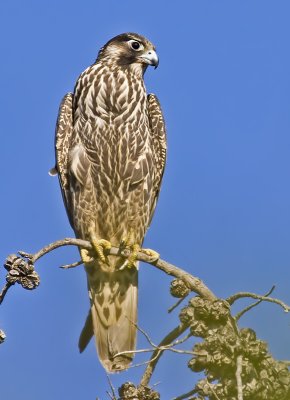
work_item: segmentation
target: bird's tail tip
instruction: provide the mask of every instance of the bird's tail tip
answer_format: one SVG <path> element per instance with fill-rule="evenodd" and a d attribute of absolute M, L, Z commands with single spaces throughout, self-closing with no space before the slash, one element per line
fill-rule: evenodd
<path fill-rule="evenodd" d="M 108 373 L 117 373 L 126 371 L 129 368 L 133 358 L 133 356 L 120 355 L 122 356 L 117 356 L 112 359 L 102 359 L 100 360 L 105 369 Z"/>

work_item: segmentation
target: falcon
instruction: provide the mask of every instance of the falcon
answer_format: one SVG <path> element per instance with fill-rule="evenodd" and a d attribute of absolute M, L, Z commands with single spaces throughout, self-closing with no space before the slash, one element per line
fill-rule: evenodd
<path fill-rule="evenodd" d="M 136 260 L 154 212 L 160 189 L 166 158 L 166 136 L 163 116 L 158 99 L 154 94 L 147 95 L 143 79 L 144 74 L 148 66 L 158 67 L 158 58 L 154 45 L 144 37 L 135 33 L 125 33 L 112 38 L 99 52 L 96 61 L 79 76 L 73 93 L 66 94 L 61 102 L 56 127 L 55 147 L 56 155 L 56 165 L 52 173 L 58 174 L 64 202 L 70 223 L 77 237 L 91 242 L 93 250 L 79 249 L 85 266 L 90 302 L 90 310 L 79 340 L 79 348 L 82 353 L 94 334 L 99 358 L 105 369 L 110 372 L 120 371 L 128 368 L 133 358 L 136 342 L 138 265 Z M 120 254 L 116 257 L 108 254 L 112 245 L 132 250 L 128 259 Z"/>

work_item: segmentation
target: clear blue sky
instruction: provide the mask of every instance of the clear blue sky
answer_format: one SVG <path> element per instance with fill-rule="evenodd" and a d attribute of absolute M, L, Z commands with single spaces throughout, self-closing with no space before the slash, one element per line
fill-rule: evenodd
<path fill-rule="evenodd" d="M 289 25 L 290 3 L 286 0 L 239 0 L 158 2 L 71 0 L 2 0 L 0 4 L 0 24 L 1 156 L 1 258 L 18 250 L 35 251 L 51 241 L 72 235 L 62 202 L 57 179 L 50 178 L 47 172 L 54 164 L 54 128 L 59 103 L 63 95 L 72 90 L 78 74 L 95 60 L 98 50 L 108 39 L 121 32 L 135 31 L 145 35 L 155 43 L 160 57 L 160 68 L 146 72 L 147 90 L 157 94 L 163 107 L 168 129 L 168 160 L 161 196 L 152 226 L 148 232 L 145 245 L 159 251 L 162 257 L 188 270 L 205 281 L 217 295 L 224 297 L 241 290 L 265 293 L 274 284 L 278 285 L 274 295 L 290 304 L 290 78 Z M 59 270 L 57 266 L 79 258 L 76 250 L 62 249 L 40 261 L 37 268 L 41 278 L 41 286 L 33 293 L 18 287 L 12 288 L 0 310 L 0 327 L 7 333 L 7 341 L 0 347 L 1 369 L 1 398 L 7 400 L 69 400 L 107 398 L 108 384 L 92 343 L 82 356 L 78 353 L 77 342 L 88 308 L 85 275 L 81 267 L 70 271 Z M 139 323 L 157 343 L 178 322 L 177 314 L 168 316 L 166 310 L 174 301 L 168 294 L 169 278 L 148 266 L 142 264 L 140 274 Z M 275 305 L 262 305 L 242 320 L 242 325 L 254 328 L 260 337 L 269 341 L 271 350 L 276 358 L 290 359 L 290 318 Z M 151 383 L 161 382 L 158 387 L 164 399 L 193 388 L 196 377 L 186 369 L 186 356 L 165 355 Z M 143 369 L 133 369 L 111 378 L 116 387 L 126 380 L 138 382 Z M 143 337 L 138 337 L 139 349 L 148 346 Z M 5 275 L 3 270 L 0 276 L 3 285 Z"/>

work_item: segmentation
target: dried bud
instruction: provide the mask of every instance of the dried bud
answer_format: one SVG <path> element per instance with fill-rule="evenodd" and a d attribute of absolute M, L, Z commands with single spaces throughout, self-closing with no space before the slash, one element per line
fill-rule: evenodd
<path fill-rule="evenodd" d="M 182 279 L 175 279 L 171 282 L 170 291 L 170 292 L 173 297 L 182 298 L 187 296 L 190 292 L 190 290 Z"/>
<path fill-rule="evenodd" d="M 17 283 L 21 284 L 23 288 L 30 290 L 35 289 L 39 285 L 40 281 L 38 274 L 35 272 L 33 264 L 20 257 L 13 254 L 8 256 L 5 262 L 4 266 L 8 273 L 6 276 L 6 281 L 11 284 Z"/>
<path fill-rule="evenodd" d="M 202 338 L 206 337 L 208 330 L 208 328 L 204 322 L 202 321 L 193 320 L 190 325 L 190 331 L 192 335 L 198 337 L 202 337 Z"/>
<path fill-rule="evenodd" d="M 196 384 L 196 388 L 200 394 L 202 394 L 204 396 L 208 396 L 212 394 L 212 386 L 214 386 L 210 383 L 209 383 L 207 379 L 202 379 Z"/>
<path fill-rule="evenodd" d="M 126 400 L 130 399 L 134 400 L 138 400 L 138 390 L 134 384 L 130 382 L 126 382 L 118 389 L 119 395 L 120 396 L 119 400 Z"/>
<path fill-rule="evenodd" d="M 152 389 L 146 386 L 138 386 L 138 399 L 143 400 L 160 400 L 160 394 Z"/>
<path fill-rule="evenodd" d="M 226 301 L 222 300 L 216 300 L 212 302 L 210 309 L 210 318 L 221 323 L 225 323 L 227 320 L 229 316 L 230 312 L 230 306 Z"/>
<path fill-rule="evenodd" d="M 160 397 L 159 393 L 146 386 L 140 386 L 136 387 L 133 383 L 129 382 L 125 382 L 118 390 L 119 394 L 119 400 L 160 400 Z"/>
<path fill-rule="evenodd" d="M 242 338 L 248 341 L 255 341 L 256 339 L 256 334 L 254 330 L 249 328 L 243 328 L 241 329 L 240 330 L 240 334 L 241 338 Z"/>
<path fill-rule="evenodd" d="M 180 320 L 183 324 L 187 324 L 189 325 L 194 319 L 194 314 L 195 316 L 194 309 L 191 307 L 183 307 L 185 308 L 181 309 L 179 316 Z"/>
<path fill-rule="evenodd" d="M 195 315 L 196 319 L 202 320 L 206 322 L 211 327 L 225 324 L 230 314 L 230 305 L 226 301 L 222 300 L 212 300 L 204 299 L 198 296 L 194 296 L 189 302 L 189 305 L 195 309 Z"/>
<path fill-rule="evenodd" d="M 255 340 L 257 341 L 245 342 L 247 341 L 242 341 L 242 354 L 246 356 L 247 358 L 253 362 L 253 363 L 258 362 L 260 363 L 261 360 L 267 356 L 267 343 L 263 341 L 259 340 Z"/>
<path fill-rule="evenodd" d="M 191 359 L 188 363 L 188 367 L 194 372 L 200 372 L 204 370 L 207 366 L 208 362 L 208 356 L 206 355 L 200 355 Z"/>
<path fill-rule="evenodd" d="M 194 308 L 196 312 L 196 316 L 200 319 L 205 319 L 208 315 L 208 306 L 211 301 L 209 300 L 204 299 L 198 296 L 196 296 L 189 300 L 189 305 Z"/>

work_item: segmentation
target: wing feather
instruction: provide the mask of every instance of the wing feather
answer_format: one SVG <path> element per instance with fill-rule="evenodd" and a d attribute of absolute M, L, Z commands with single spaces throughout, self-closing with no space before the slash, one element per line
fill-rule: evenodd
<path fill-rule="evenodd" d="M 56 169 L 58 174 L 61 189 L 64 202 L 69 219 L 72 226 L 71 207 L 70 208 L 71 200 L 69 176 L 69 157 L 71 146 L 73 139 L 73 93 L 67 93 L 63 98 L 59 108 L 59 111 L 56 125 L 55 140 Z"/>
<path fill-rule="evenodd" d="M 156 95 L 152 94 L 147 95 L 148 106 L 148 111 L 150 127 L 150 132 L 152 136 L 153 143 L 154 155 L 153 159 L 155 172 L 154 181 L 153 185 L 154 187 L 155 198 L 152 204 L 150 216 L 150 223 L 157 203 L 165 167 L 167 150 L 166 133 L 166 129 L 163 115 L 159 101 Z"/>

